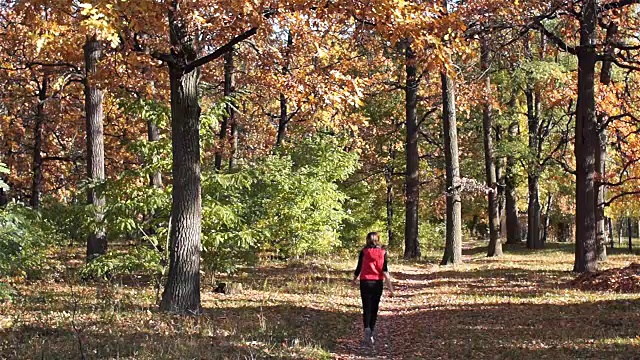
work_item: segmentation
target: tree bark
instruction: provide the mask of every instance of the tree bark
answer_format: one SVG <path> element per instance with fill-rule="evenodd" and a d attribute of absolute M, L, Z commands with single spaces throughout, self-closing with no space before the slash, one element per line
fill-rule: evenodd
<path fill-rule="evenodd" d="M 443 130 L 446 176 L 446 241 L 444 254 L 440 265 L 457 264 L 462 262 L 462 230 L 461 207 L 461 198 L 458 186 L 460 179 L 459 159 L 457 129 L 455 89 L 455 84 L 445 68 L 441 73 L 441 78 L 443 105 Z"/>
<path fill-rule="evenodd" d="M 94 207 L 96 227 L 88 236 L 87 245 L 87 261 L 106 253 L 107 247 L 107 238 L 105 229 L 103 224 L 105 200 L 104 196 L 97 192 L 94 185 L 105 180 L 105 164 L 103 118 L 103 104 L 104 92 L 94 84 L 94 77 L 97 71 L 98 63 L 102 55 L 102 43 L 94 36 L 88 36 L 84 47 L 85 65 L 85 104 L 87 155 L 87 178 L 92 184 L 88 190 L 88 204 Z"/>
<path fill-rule="evenodd" d="M 201 179 L 200 156 L 200 112 L 198 87 L 200 74 L 199 67 L 185 74 L 184 65 L 196 59 L 195 38 L 190 35 L 186 27 L 188 21 L 177 6 L 179 2 L 174 0 L 169 12 L 169 25 L 171 46 L 174 50 L 175 61 L 169 64 L 171 99 L 171 113 L 173 164 L 172 170 L 173 180 L 170 238 L 170 260 L 168 277 L 160 305 L 162 311 L 184 314 L 196 314 L 201 312 L 200 291 L 201 211 Z"/>
<path fill-rule="evenodd" d="M 33 172 L 31 192 L 30 205 L 33 209 L 39 209 L 42 194 L 43 178 L 43 161 L 42 157 L 43 137 L 43 129 L 46 119 L 45 102 L 47 98 L 48 84 L 48 74 L 44 73 L 39 91 L 38 92 L 38 102 L 36 111 L 34 131 L 34 137 L 33 160 L 32 168 Z"/>
<path fill-rule="evenodd" d="M 595 106 L 594 85 L 596 56 L 595 45 L 597 38 L 597 0 L 585 0 L 581 11 L 580 38 L 580 46 L 578 50 L 578 89 L 577 112 L 575 138 L 576 176 L 576 239 L 574 272 L 592 272 L 597 270 L 596 210 L 595 205 L 596 198 L 595 183 L 595 159 L 597 147 L 597 139 Z"/>
<path fill-rule="evenodd" d="M 405 50 L 406 72 L 405 102 L 406 118 L 406 176 L 405 193 L 406 197 L 405 202 L 406 207 L 405 230 L 405 243 L 404 258 L 407 259 L 417 258 L 421 256 L 418 237 L 418 216 L 419 194 L 419 163 L 418 140 L 417 107 L 417 95 L 418 83 L 416 65 L 416 55 L 408 43 Z"/>
<path fill-rule="evenodd" d="M 507 155 L 507 164 L 505 174 L 505 205 L 506 215 L 507 237 L 507 244 L 516 244 L 521 242 L 521 231 L 518 217 L 518 213 L 516 197 L 516 193 L 515 168 L 516 160 L 513 154 Z M 518 134 L 518 122 L 512 122 L 509 127 L 509 135 L 511 139 L 515 138 Z M 515 102 L 515 95 L 513 98 L 513 102 Z"/>
<path fill-rule="evenodd" d="M 491 83 L 489 71 L 489 47 L 486 38 L 481 38 L 481 69 L 484 74 L 484 89 L 483 120 L 483 132 L 485 156 L 485 169 L 487 186 L 491 189 L 488 194 L 488 203 L 489 227 L 490 237 L 487 256 L 492 257 L 502 255 L 502 244 L 499 238 L 499 221 L 497 192 L 496 173 L 494 158 L 493 140 L 492 133 L 492 115 L 491 92 Z"/>

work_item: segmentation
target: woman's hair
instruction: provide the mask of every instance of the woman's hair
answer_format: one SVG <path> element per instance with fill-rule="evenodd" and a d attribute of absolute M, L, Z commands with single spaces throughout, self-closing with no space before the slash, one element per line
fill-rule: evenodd
<path fill-rule="evenodd" d="M 366 246 L 369 247 L 377 246 L 381 246 L 380 238 L 378 233 L 376 232 L 371 232 L 367 234 L 366 241 Z"/>

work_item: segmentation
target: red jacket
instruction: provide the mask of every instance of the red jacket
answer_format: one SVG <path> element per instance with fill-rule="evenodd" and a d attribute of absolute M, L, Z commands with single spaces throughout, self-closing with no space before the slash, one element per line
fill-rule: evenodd
<path fill-rule="evenodd" d="M 384 272 L 388 271 L 387 268 L 387 261 L 386 251 L 379 247 L 365 247 L 360 253 L 358 265 L 355 272 L 355 277 L 360 276 L 360 281 L 369 281 L 384 280 Z"/>

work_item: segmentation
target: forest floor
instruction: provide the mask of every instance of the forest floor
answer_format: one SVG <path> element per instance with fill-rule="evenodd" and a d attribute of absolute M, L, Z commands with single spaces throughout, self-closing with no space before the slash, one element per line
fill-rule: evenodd
<path fill-rule="evenodd" d="M 360 347 L 361 321 L 359 291 L 349 283 L 356 259 L 310 262 L 271 263 L 244 271 L 230 279 L 243 284 L 244 293 L 231 295 L 215 294 L 210 284 L 203 285 L 202 295 L 203 315 L 194 317 L 177 317 L 157 312 L 155 291 L 146 281 L 132 279 L 120 284 L 90 284 L 77 281 L 72 270 L 48 280 L 12 282 L 17 291 L 13 300 L 0 306 L 0 359 L 387 359 L 638 359 L 640 355 L 640 294 L 581 291 L 571 287 L 573 255 L 572 244 L 549 244 L 546 250 L 529 251 L 519 246 L 505 248 L 505 256 L 498 259 L 486 259 L 484 243 L 474 242 L 464 252 L 465 264 L 455 267 L 438 267 L 439 254 L 434 253 L 419 262 L 390 261 L 390 269 L 396 280 L 396 297 L 383 296 L 378 324 L 378 340 L 374 349 Z M 640 257 L 621 253 L 612 253 L 602 268 L 624 267 Z M 82 263 L 82 252 L 68 254 L 67 269 Z"/>

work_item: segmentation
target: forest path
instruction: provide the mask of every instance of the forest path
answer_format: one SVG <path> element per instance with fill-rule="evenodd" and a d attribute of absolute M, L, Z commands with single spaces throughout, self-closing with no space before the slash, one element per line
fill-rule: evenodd
<path fill-rule="evenodd" d="M 634 323 L 640 321 L 640 294 L 625 295 L 584 292 L 569 288 L 566 284 L 575 277 L 570 271 L 572 265 L 569 246 L 551 244 L 547 250 L 533 252 L 520 247 L 507 249 L 505 256 L 499 259 L 485 258 L 486 247 L 477 246 L 465 249 L 464 264 L 454 267 L 440 267 L 434 258 L 427 263 L 390 265 L 396 284 L 396 297 L 390 298 L 385 290 L 381 304 L 377 327 L 377 341 L 373 348 L 362 346 L 362 317 L 354 318 L 350 338 L 339 340 L 332 354 L 337 359 L 502 359 L 612 358 L 633 359 L 640 351 L 640 331 Z M 612 260 L 611 266 L 618 266 L 617 260 Z"/>

